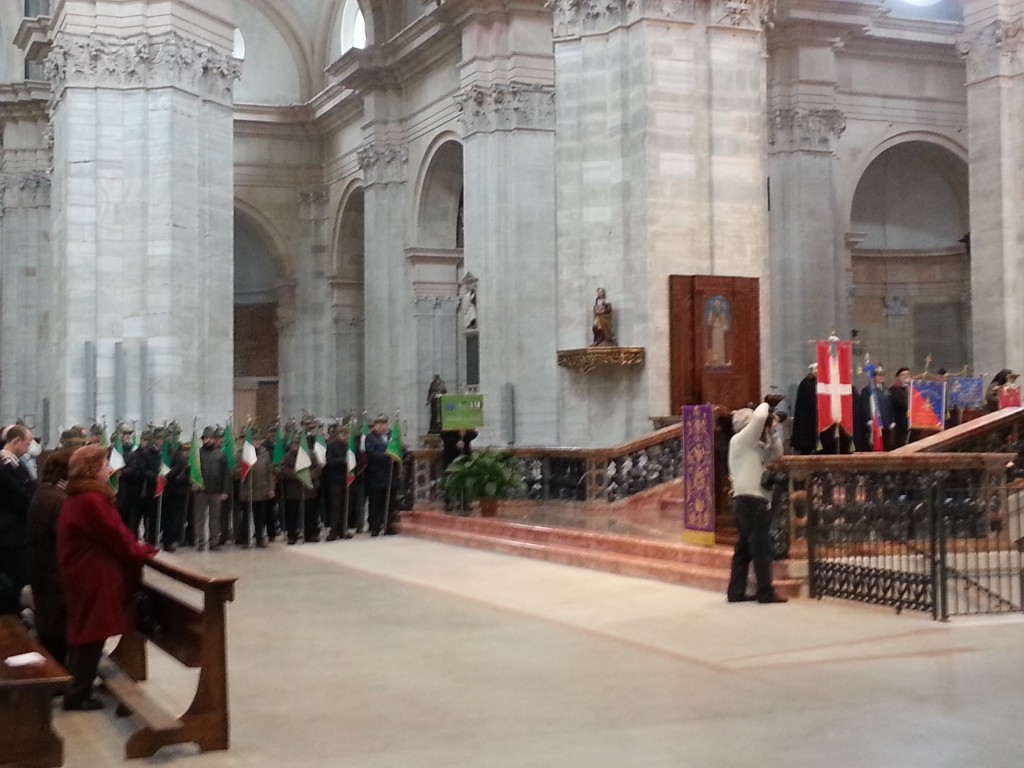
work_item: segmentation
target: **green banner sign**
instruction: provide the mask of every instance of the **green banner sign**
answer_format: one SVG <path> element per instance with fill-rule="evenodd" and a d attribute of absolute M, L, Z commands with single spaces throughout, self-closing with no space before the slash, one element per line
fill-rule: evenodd
<path fill-rule="evenodd" d="M 477 429 L 484 425 L 483 394 L 446 394 L 441 397 L 441 420 L 442 430 L 454 430 Z"/>

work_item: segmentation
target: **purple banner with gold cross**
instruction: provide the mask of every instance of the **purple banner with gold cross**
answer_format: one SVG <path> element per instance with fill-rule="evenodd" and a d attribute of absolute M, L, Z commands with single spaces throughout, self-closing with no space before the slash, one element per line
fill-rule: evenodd
<path fill-rule="evenodd" d="M 715 540 L 714 430 L 712 405 L 706 405 L 683 406 L 682 411 L 683 542 L 685 543 L 713 547 Z"/>

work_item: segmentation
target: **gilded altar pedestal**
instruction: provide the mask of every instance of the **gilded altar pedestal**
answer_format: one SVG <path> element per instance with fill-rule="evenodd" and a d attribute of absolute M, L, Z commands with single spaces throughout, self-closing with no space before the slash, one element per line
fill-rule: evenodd
<path fill-rule="evenodd" d="M 641 366 L 644 361 L 644 348 L 640 347 L 605 346 L 594 346 L 580 349 L 559 350 L 557 354 L 557 362 L 560 367 L 587 373 L 601 366 Z"/>

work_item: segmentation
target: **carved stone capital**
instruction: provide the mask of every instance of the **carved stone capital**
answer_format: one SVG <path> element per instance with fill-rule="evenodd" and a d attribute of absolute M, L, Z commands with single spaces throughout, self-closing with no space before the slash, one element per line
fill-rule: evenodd
<path fill-rule="evenodd" d="M 474 85 L 465 89 L 455 97 L 461 113 L 460 119 L 465 126 L 467 136 L 476 133 L 489 133 L 497 131 L 526 130 L 554 131 L 554 88 L 550 85 L 514 83 L 500 83 L 487 86 Z"/>
<path fill-rule="evenodd" d="M 772 27 L 775 11 L 775 0 L 712 0 L 710 22 L 716 25 L 755 30 L 759 30 Z"/>
<path fill-rule="evenodd" d="M 842 135 L 846 126 L 846 116 L 838 109 L 816 109 L 804 110 L 793 108 L 781 108 L 773 111 L 770 115 L 768 130 L 768 142 L 777 151 L 800 151 L 833 152 L 836 140 Z"/>
<path fill-rule="evenodd" d="M 694 22 L 695 13 L 695 0 L 548 0 L 546 6 L 552 10 L 555 37 L 569 37 L 587 33 L 602 33 L 642 18 L 664 21 Z"/>
<path fill-rule="evenodd" d="M 407 180 L 408 149 L 405 145 L 381 142 L 375 142 L 360 147 L 357 151 L 357 158 L 364 175 L 366 183 L 400 183 Z"/>
<path fill-rule="evenodd" d="M 51 181 L 48 172 L 37 170 L 18 173 L 6 173 L 0 174 L 0 209 L 48 207 L 50 203 Z"/>
<path fill-rule="evenodd" d="M 1024 26 L 1021 21 L 1005 21 L 1001 20 L 992 22 L 971 34 L 961 37 L 957 42 L 958 51 L 966 64 L 968 84 L 1001 74 L 1012 74 L 1020 71 L 1020 58 L 1018 54 L 1024 35 Z"/>
<path fill-rule="evenodd" d="M 136 87 L 179 87 L 212 100 L 231 104 L 234 81 L 241 75 L 241 62 L 232 56 L 174 32 L 156 37 L 145 35 L 127 39 L 97 36 L 85 37 L 58 31 L 44 65 L 44 72 L 52 87 L 53 100 L 58 100 L 66 87 L 94 87 L 113 88 Z"/>

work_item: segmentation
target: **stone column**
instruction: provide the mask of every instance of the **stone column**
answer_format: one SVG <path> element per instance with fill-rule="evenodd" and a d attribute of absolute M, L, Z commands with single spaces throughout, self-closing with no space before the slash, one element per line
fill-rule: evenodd
<path fill-rule="evenodd" d="M 431 382 L 435 373 L 445 381 L 448 393 L 458 392 L 459 376 L 457 354 L 457 315 L 459 300 L 457 296 L 431 297 L 416 297 L 414 304 L 417 344 L 417 382 L 421 383 L 421 396 L 415 416 L 409 414 L 409 423 L 414 424 L 418 435 L 428 433 L 430 419 L 426 396 L 427 388 L 422 386 L 422 382 Z"/>
<path fill-rule="evenodd" d="M 557 347 L 555 335 L 544 331 L 555 327 L 558 292 L 555 262 L 555 103 L 550 54 L 550 21 L 546 14 L 524 14 L 508 18 L 472 20 L 463 29 L 462 90 L 458 96 L 464 130 L 465 196 L 465 269 L 477 278 L 481 380 L 479 391 L 485 396 L 485 424 L 479 443 L 557 444 L 559 440 L 557 409 Z M 510 383 L 514 397 L 514 409 L 505 395 Z"/>
<path fill-rule="evenodd" d="M 772 340 L 765 362 L 764 381 L 786 390 L 792 384 L 791 397 L 795 396 L 795 386 L 803 377 L 816 352 L 806 341 L 827 338 L 833 327 L 845 338 L 849 324 L 847 269 L 850 265 L 849 250 L 840 247 L 835 223 L 837 219 L 835 144 L 845 128 L 845 117 L 838 109 L 801 106 L 776 106 L 769 114 L 770 247 L 769 252 L 770 304 L 761 311 L 770 313 Z"/>
<path fill-rule="evenodd" d="M 965 5 L 965 34 L 959 46 L 966 59 L 971 227 L 970 239 L 972 311 L 974 367 L 979 371 L 997 371 L 1004 367 L 1024 367 L 1024 304 L 1020 301 L 1024 283 L 1024 221 L 1019 212 L 1024 193 L 1024 176 L 1019 172 L 1024 162 L 1024 137 L 1020 129 L 1024 119 L 1024 28 L 1022 22 L 1024 3 L 1020 0 L 966 0 Z"/>
<path fill-rule="evenodd" d="M 554 0 L 555 63 L 557 76 L 558 346 L 565 349 L 589 344 L 590 313 L 597 288 L 604 287 L 614 307 L 618 344 L 647 348 L 644 368 L 602 369 L 587 375 L 569 372 L 562 376 L 562 443 L 603 446 L 649 432 L 651 417 L 669 414 L 668 279 L 672 274 L 723 275 L 762 278 L 762 328 L 767 330 L 765 282 L 767 245 L 765 193 L 765 62 L 762 23 L 765 3 L 721 0 L 615 0 L 599 3 Z"/>
<path fill-rule="evenodd" d="M 303 266 L 296 272 L 293 320 L 281 344 L 289 350 L 287 357 L 292 370 L 288 372 L 290 385 L 283 389 L 282 409 L 285 416 L 300 418 L 304 409 L 320 418 L 335 415 L 334 384 L 337 355 L 333 342 L 333 325 L 330 313 L 324 310 L 331 305 L 331 288 L 326 276 L 328 255 L 326 218 L 329 196 L 326 188 L 313 183 L 297 190 L 297 212 L 301 225 L 301 242 L 297 244 L 298 263 Z"/>
<path fill-rule="evenodd" d="M 405 144 L 378 139 L 365 144 L 357 153 L 364 175 L 365 232 L 364 311 L 366 333 L 364 403 L 371 417 L 384 411 L 394 418 L 394 411 L 404 405 L 403 421 L 412 416 L 407 410 L 420 400 L 416 391 L 414 338 L 415 330 L 410 304 L 412 299 L 406 268 L 400 211 L 406 208 L 405 190 L 407 178 L 408 151 Z"/>
<path fill-rule="evenodd" d="M 194 415 L 203 423 L 223 422 L 232 406 L 233 374 L 233 141 L 232 90 L 240 65 L 231 55 L 234 31 L 231 0 L 161 0 L 135 3 L 144 12 L 127 18 L 111 5 L 84 0 L 67 0 L 55 6 L 46 71 L 52 86 L 51 122 L 54 136 L 53 215 L 54 290 L 59 308 L 53 319 L 48 376 L 43 388 L 53 401 L 53 424 L 81 422 L 93 416 L 85 402 L 84 346 L 89 341 L 97 349 L 97 411 L 112 416 L 115 343 L 146 341 L 154 419 L 190 424 Z M 129 389 L 126 418 L 139 418 L 141 406 Z"/>
<path fill-rule="evenodd" d="M 347 412 L 358 418 L 364 409 L 363 401 L 364 389 L 362 373 L 364 369 L 364 327 L 362 303 L 363 282 L 334 279 L 331 283 L 333 296 L 331 317 L 333 321 L 334 334 L 335 360 L 333 390 L 335 402 L 334 411 L 329 415 L 344 416 Z"/>

